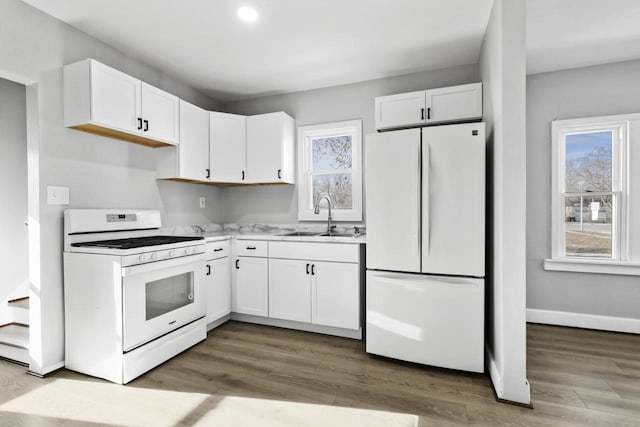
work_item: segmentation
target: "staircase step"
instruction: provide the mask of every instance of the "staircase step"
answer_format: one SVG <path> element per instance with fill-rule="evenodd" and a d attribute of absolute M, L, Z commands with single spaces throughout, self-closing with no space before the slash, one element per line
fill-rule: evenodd
<path fill-rule="evenodd" d="M 29 297 L 25 297 L 21 298 L 13 299 L 7 302 L 9 310 L 11 310 L 12 314 L 11 321 L 14 323 L 18 323 L 28 325 L 29 323 Z"/>
<path fill-rule="evenodd" d="M 10 300 L 6 303 L 11 307 L 15 307 L 24 308 L 28 309 L 29 307 L 29 296 Z"/>
<path fill-rule="evenodd" d="M 29 329 L 28 325 L 21 324 L 15 323 L 6 325 L 0 326 L 0 344 L 5 344 L 5 345 L 27 350 L 29 342 Z"/>

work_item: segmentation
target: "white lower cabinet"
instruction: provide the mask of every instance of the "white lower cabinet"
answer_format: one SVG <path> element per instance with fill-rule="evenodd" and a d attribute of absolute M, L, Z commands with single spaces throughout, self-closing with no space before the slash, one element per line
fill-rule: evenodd
<path fill-rule="evenodd" d="M 269 317 L 279 319 L 300 321 L 318 325 L 356 330 L 360 328 L 360 277 L 359 244 L 306 243 L 300 242 L 269 242 Z"/>
<path fill-rule="evenodd" d="M 352 263 L 320 262 L 313 262 L 313 274 L 311 282 L 311 319 L 312 323 L 321 325 L 351 329 L 358 329 L 360 325 L 360 306 L 359 265 Z"/>
<path fill-rule="evenodd" d="M 311 330 L 355 337 L 361 329 L 361 281 L 360 244 L 348 244 L 278 241 L 237 240 L 233 248 L 235 264 L 231 266 L 233 274 L 232 312 L 274 319 L 280 327 L 283 321 L 292 321 L 314 325 Z M 286 326 L 305 330 L 305 325 L 291 325 Z M 259 323 L 261 319 L 251 319 Z M 327 328 L 339 328 L 343 331 Z"/>
<path fill-rule="evenodd" d="M 207 270 L 206 275 L 207 307 L 207 323 L 213 322 L 229 314 L 231 310 L 231 285 L 230 262 L 228 257 L 206 261 L 206 266 Z"/>
<path fill-rule="evenodd" d="M 306 260 L 278 259 L 269 258 L 269 317 L 273 318 L 311 323 L 319 325 L 351 329 L 359 329 L 360 304 L 359 267 L 357 263 L 326 262 Z"/>
<path fill-rule="evenodd" d="M 269 259 L 269 317 L 304 322 L 311 322 L 311 288 L 310 275 L 311 263 L 299 260 L 277 259 Z"/>
<path fill-rule="evenodd" d="M 269 301 L 268 286 L 268 262 L 267 258 L 248 257 L 244 256 L 238 256 L 235 260 L 235 282 L 233 288 L 233 311 L 239 313 L 260 316 L 268 316 Z"/>

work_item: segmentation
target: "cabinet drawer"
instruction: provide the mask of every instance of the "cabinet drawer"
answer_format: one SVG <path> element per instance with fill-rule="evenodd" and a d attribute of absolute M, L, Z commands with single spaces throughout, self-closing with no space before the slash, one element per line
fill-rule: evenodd
<path fill-rule="evenodd" d="M 329 261 L 355 263 L 359 262 L 359 244 L 316 243 L 302 242 L 277 242 L 271 241 L 269 245 L 270 258 L 278 258 L 308 260 L 321 261 Z"/>
<path fill-rule="evenodd" d="M 259 257 L 267 257 L 268 251 L 267 249 L 268 247 L 267 241 L 243 240 L 236 240 L 236 255 L 240 256 Z"/>
<path fill-rule="evenodd" d="M 229 240 L 224 241 L 220 241 L 210 242 L 206 244 L 206 260 L 212 260 L 230 256 L 229 255 L 229 251 L 230 247 L 229 244 Z"/>

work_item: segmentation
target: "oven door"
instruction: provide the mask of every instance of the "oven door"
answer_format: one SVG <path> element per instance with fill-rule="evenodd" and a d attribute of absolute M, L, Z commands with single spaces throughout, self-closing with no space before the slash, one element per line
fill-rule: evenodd
<path fill-rule="evenodd" d="M 205 279 L 205 266 L 204 253 L 174 259 L 122 268 L 123 304 L 123 343 L 125 352 L 185 325 L 206 315 L 206 300 L 204 283 Z"/>

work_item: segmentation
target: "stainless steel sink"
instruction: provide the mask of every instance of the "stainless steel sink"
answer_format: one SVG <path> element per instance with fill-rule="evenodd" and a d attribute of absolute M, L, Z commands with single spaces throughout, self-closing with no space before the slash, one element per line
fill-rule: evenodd
<path fill-rule="evenodd" d="M 295 236 L 299 237 L 308 236 L 317 236 L 321 234 L 318 232 L 311 232 L 299 231 L 295 231 L 297 232 L 293 232 L 277 235 L 280 236 L 286 237 L 291 236 Z"/>

